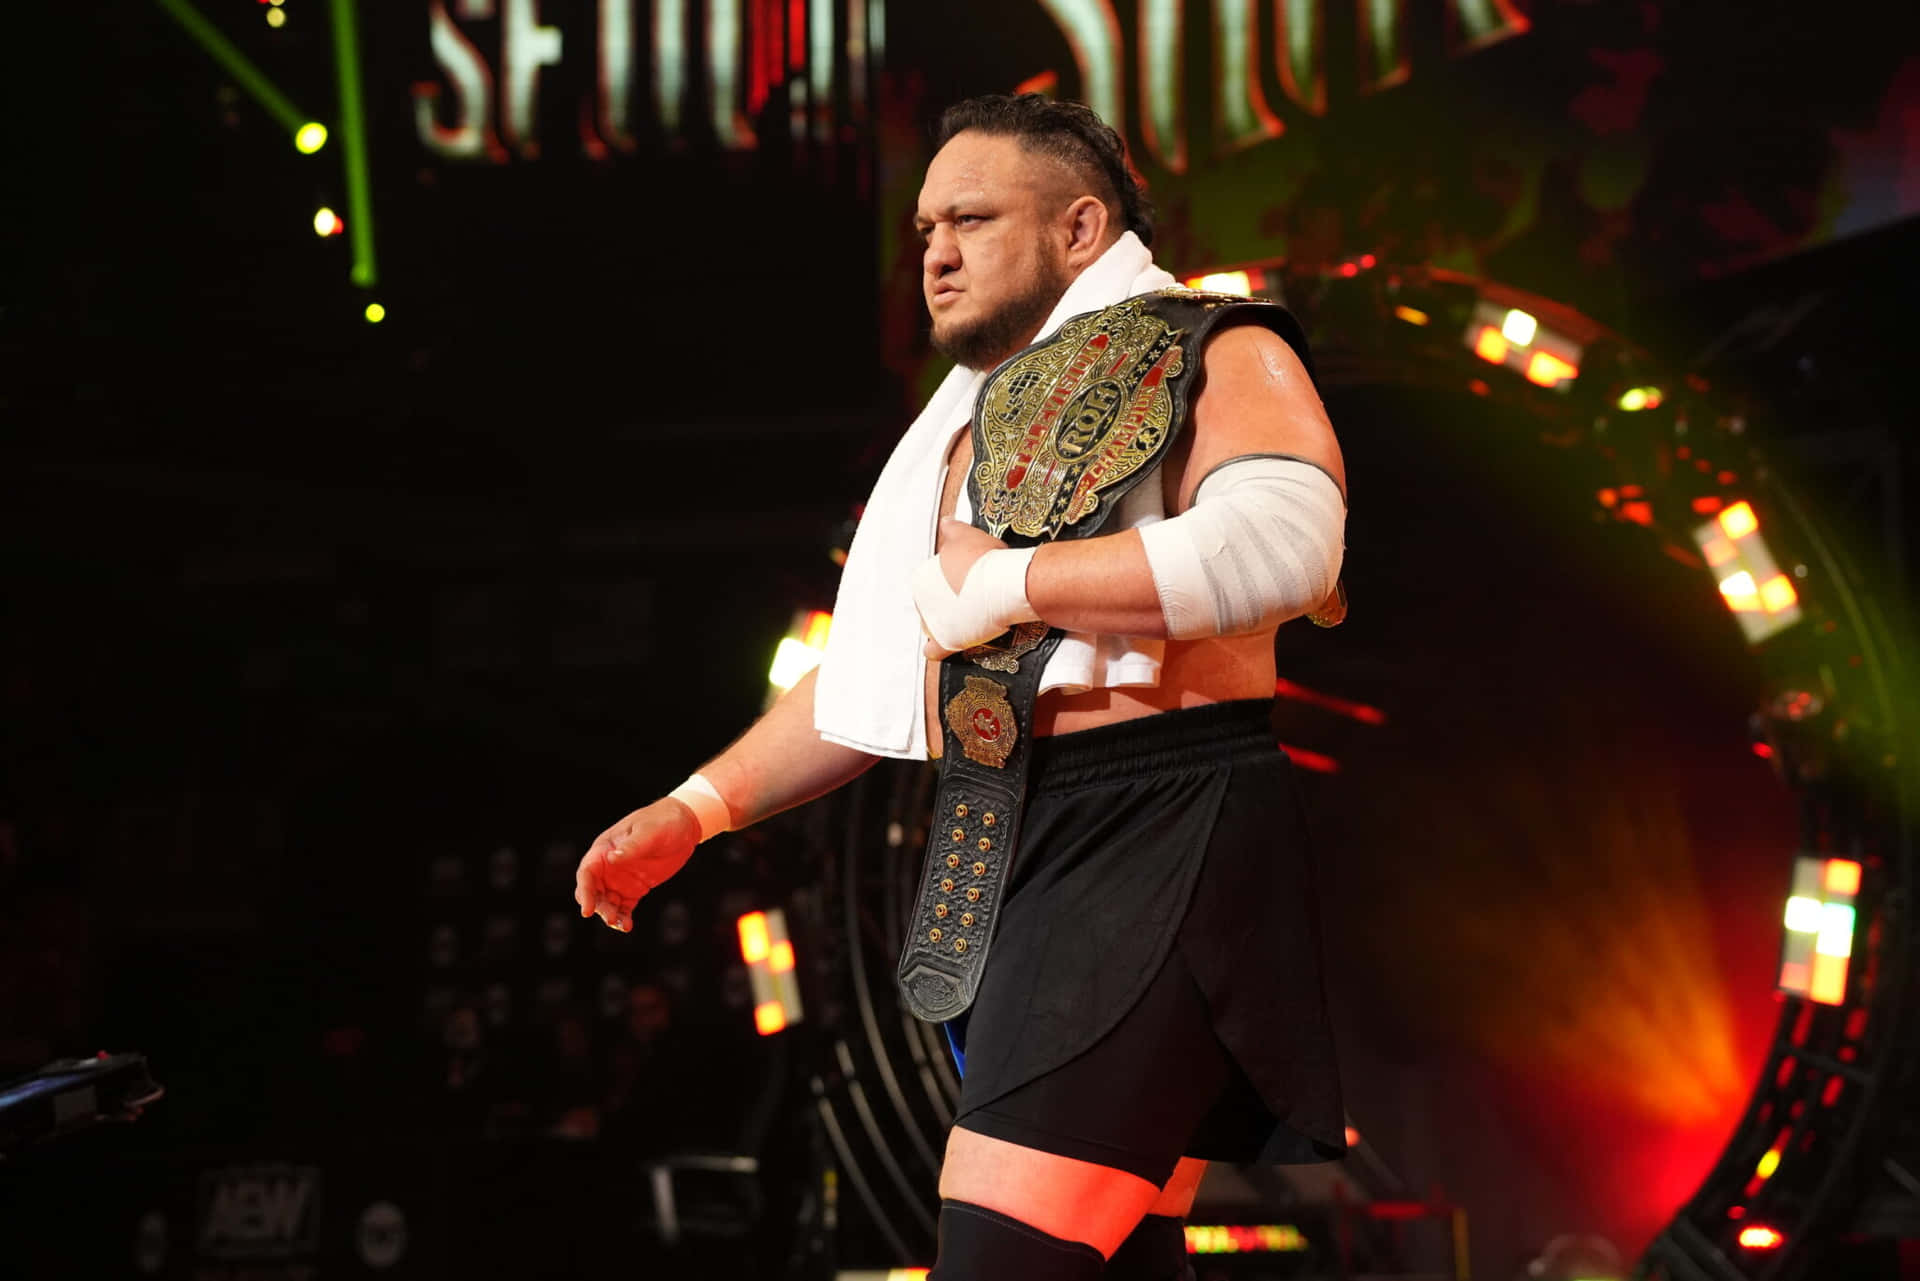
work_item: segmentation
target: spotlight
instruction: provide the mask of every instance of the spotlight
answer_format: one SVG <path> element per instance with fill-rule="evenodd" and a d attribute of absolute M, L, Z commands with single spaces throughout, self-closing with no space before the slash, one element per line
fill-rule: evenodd
<path fill-rule="evenodd" d="M 1184 282 L 1190 288 L 1205 292 L 1251 296 L 1256 286 L 1251 274 L 1245 270 L 1213 273 L 1191 278 Z"/>
<path fill-rule="evenodd" d="M 298 129 L 294 138 L 296 148 L 303 154 L 311 155 L 322 149 L 328 140 L 328 132 L 325 126 L 318 122 L 307 122 Z"/>
<path fill-rule="evenodd" d="M 1659 387 L 1635 387 L 1622 394 L 1617 404 L 1621 410 L 1627 412 L 1636 412 L 1657 408 L 1663 401 L 1663 393 Z"/>
<path fill-rule="evenodd" d="M 287 20 L 287 15 L 284 9 L 279 7 L 269 7 L 265 14 L 265 19 L 268 25 L 272 28 L 278 29 L 284 26 Z"/>
<path fill-rule="evenodd" d="M 1774 1250 L 1784 1243 L 1785 1237 L 1775 1229 L 1761 1225 L 1754 1225 L 1742 1229 L 1738 1237 L 1739 1244 L 1746 1249 L 1755 1250 Z"/>
<path fill-rule="evenodd" d="M 1759 522 L 1751 504 L 1744 500 L 1720 510 L 1713 520 L 1694 529 L 1693 536 L 1730 610 L 1734 612 L 1749 643 L 1759 643 L 1802 618 L 1793 581 L 1779 569 L 1761 534 Z"/>
<path fill-rule="evenodd" d="M 737 922 L 742 958 L 747 965 L 753 993 L 755 1027 L 762 1036 L 772 1035 L 801 1020 L 802 1010 L 796 975 L 794 950 L 788 936 L 784 913 L 779 909 L 746 913 Z"/>
<path fill-rule="evenodd" d="M 1855 902 L 1861 883 L 1862 864 L 1851 860 L 1802 856 L 1796 858 L 1792 889 L 1785 911 L 1779 989 L 1827 1005 L 1843 1004 L 1857 918 Z"/>
<path fill-rule="evenodd" d="M 377 324 L 382 322 L 386 317 L 387 312 L 384 306 L 377 302 L 370 302 L 364 310 L 365 319 L 370 323 Z"/>
<path fill-rule="evenodd" d="M 1538 321 L 1530 313 L 1516 308 L 1508 310 L 1501 326 L 1501 335 L 1514 345 L 1524 347 L 1532 344 L 1538 331 Z"/>
<path fill-rule="evenodd" d="M 789 689 L 820 663 L 830 630 L 833 616 L 827 611 L 814 610 L 797 612 L 788 634 L 779 642 L 768 674 L 770 699 Z"/>
<path fill-rule="evenodd" d="M 322 207 L 314 214 L 313 225 L 316 234 L 324 238 L 339 234 L 344 228 L 344 221 L 330 208 Z"/>

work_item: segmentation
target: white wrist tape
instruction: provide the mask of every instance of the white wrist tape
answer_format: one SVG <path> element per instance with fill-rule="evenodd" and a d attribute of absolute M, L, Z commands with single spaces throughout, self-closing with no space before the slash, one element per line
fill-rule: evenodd
<path fill-rule="evenodd" d="M 1006 548 L 986 552 L 971 566 L 958 594 L 950 588 L 937 556 L 917 566 L 910 579 L 913 598 L 928 636 L 941 648 L 954 653 L 994 639 L 1015 624 L 1038 619 L 1026 597 L 1025 578 L 1036 547 L 1018 549 Z"/>
<path fill-rule="evenodd" d="M 1170 638 L 1182 639 L 1251 633 L 1306 612 L 1323 602 L 1333 589 L 1343 561 L 1345 501 L 1329 475 L 1311 463 L 1287 457 L 1254 455 L 1227 461 L 1203 479 L 1190 511 L 1140 529 Z"/>
<path fill-rule="evenodd" d="M 695 816 L 700 828 L 700 841 L 705 841 L 718 834 L 732 829 L 733 819 L 727 803 L 714 786 L 701 774 L 696 772 L 667 795 L 672 798 L 688 806 Z"/>

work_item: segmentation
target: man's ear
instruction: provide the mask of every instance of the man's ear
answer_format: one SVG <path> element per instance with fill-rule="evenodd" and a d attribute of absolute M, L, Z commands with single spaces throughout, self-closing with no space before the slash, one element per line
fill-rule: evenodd
<path fill-rule="evenodd" d="M 1081 195 L 1069 205 L 1064 216 L 1064 225 L 1068 234 L 1066 249 L 1068 267 L 1076 271 L 1088 265 L 1100 256 L 1108 246 L 1110 222 L 1108 209 L 1102 201 L 1091 195 Z"/>

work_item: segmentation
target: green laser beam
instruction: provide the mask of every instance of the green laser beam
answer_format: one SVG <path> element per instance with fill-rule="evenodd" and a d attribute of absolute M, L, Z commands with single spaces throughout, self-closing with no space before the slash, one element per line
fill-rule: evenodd
<path fill-rule="evenodd" d="M 355 0 L 330 0 L 338 90 L 340 124 L 343 137 L 343 163 L 350 215 L 347 224 L 354 259 L 351 274 L 353 284 L 370 289 L 377 281 L 367 143 L 362 94 Z"/>
<path fill-rule="evenodd" d="M 225 36 L 186 0 L 157 0 L 158 4 L 213 58 L 220 64 L 246 92 L 292 135 L 297 135 L 313 119 L 298 110 Z"/>

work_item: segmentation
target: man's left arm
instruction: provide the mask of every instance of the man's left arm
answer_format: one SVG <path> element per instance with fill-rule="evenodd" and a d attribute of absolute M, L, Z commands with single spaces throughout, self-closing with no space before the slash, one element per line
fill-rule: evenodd
<path fill-rule="evenodd" d="M 1193 405 L 1185 447 L 1165 464 L 1180 468 L 1171 517 L 1190 519 L 1200 484 L 1233 460 L 1280 455 L 1319 471 L 1336 488 L 1343 515 L 1346 485 L 1342 456 L 1326 413 L 1303 365 L 1285 341 L 1263 327 L 1243 324 L 1221 333 L 1205 348 L 1204 381 Z M 1192 530 L 1171 523 L 1154 535 L 1158 556 L 1152 557 L 1140 530 L 1044 544 L 1023 557 L 1025 602 L 1031 615 L 1068 631 L 1158 637 L 1172 634 L 1163 603 L 1163 579 L 1177 572 L 1182 556 L 1199 563 L 1187 547 L 1193 537 L 1216 544 L 1235 539 L 1284 538 L 1299 522 L 1261 518 L 1276 515 L 1271 497 L 1256 485 L 1240 487 L 1239 510 L 1199 513 L 1209 524 Z M 967 578 L 977 562 L 1004 544 L 967 524 L 947 520 L 941 529 L 940 576 L 962 602 L 969 597 Z M 1015 585 L 1007 580 L 1021 565 L 998 558 L 983 566 L 982 583 L 999 587 L 991 607 L 1005 613 Z M 924 616 L 931 605 L 924 585 L 916 585 Z M 951 652 L 937 640 L 928 647 L 930 656 Z M 1317 598 L 1293 609 L 1295 615 L 1319 603 Z"/>

